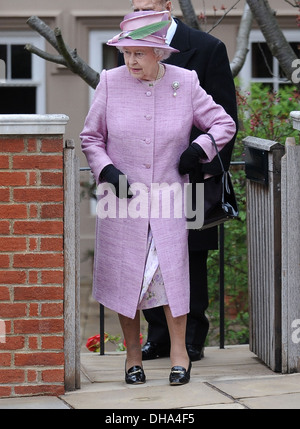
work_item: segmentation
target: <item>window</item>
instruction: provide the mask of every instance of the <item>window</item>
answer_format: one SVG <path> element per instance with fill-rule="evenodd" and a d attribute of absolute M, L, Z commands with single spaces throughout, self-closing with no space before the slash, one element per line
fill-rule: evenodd
<path fill-rule="evenodd" d="M 27 32 L 0 32 L 0 59 L 1 63 L 0 90 L 0 114 L 40 114 L 45 113 L 45 61 L 32 54 L 25 50 L 25 44 L 30 43 L 44 50 L 44 42 L 42 38 L 31 33 Z"/>
<path fill-rule="evenodd" d="M 249 51 L 244 65 L 240 73 L 241 85 L 246 88 L 251 82 L 260 82 L 271 86 L 274 91 L 278 91 L 280 85 L 290 83 L 285 77 L 276 58 L 273 57 L 266 42 L 262 33 L 258 30 L 254 30 L 250 33 L 249 44 Z M 299 30 L 287 30 L 283 32 L 287 40 L 289 41 L 292 48 L 295 52 L 298 58 L 300 58 L 300 39 Z"/>
<path fill-rule="evenodd" d="M 117 66 L 118 62 L 118 51 L 115 47 L 106 45 L 107 41 L 114 37 L 118 30 L 112 31 L 100 31 L 96 30 L 90 32 L 89 41 L 89 64 L 92 68 L 100 73 L 104 69 L 109 69 Z M 93 90 L 90 91 L 91 98 L 93 94 Z"/>

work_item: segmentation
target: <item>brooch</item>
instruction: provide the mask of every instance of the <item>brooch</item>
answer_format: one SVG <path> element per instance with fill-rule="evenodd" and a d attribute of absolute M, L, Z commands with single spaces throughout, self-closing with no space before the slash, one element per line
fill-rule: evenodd
<path fill-rule="evenodd" d="M 179 89 L 180 85 L 178 81 L 174 81 L 172 84 L 172 87 L 174 91 L 173 96 L 176 97 L 177 95 L 177 90 Z"/>

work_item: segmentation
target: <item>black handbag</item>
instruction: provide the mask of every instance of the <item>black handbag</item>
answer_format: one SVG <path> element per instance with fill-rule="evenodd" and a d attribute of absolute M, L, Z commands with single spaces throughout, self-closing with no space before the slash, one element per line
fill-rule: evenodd
<path fill-rule="evenodd" d="M 211 134 L 207 134 L 211 139 L 215 147 L 222 171 L 220 175 L 213 176 L 204 180 L 204 221 L 202 226 L 199 230 L 207 229 L 218 225 L 224 223 L 224 222 L 238 217 L 238 207 L 232 183 L 229 172 L 225 170 L 214 139 Z"/>

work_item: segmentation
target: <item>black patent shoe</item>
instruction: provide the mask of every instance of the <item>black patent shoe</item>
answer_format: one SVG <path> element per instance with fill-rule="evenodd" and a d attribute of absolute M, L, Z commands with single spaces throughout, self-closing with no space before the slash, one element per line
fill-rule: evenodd
<path fill-rule="evenodd" d="M 142 348 L 142 360 L 151 360 L 162 357 L 166 357 L 170 356 L 170 346 L 165 347 L 167 346 L 162 345 L 149 341 L 147 341 Z"/>
<path fill-rule="evenodd" d="M 172 366 L 169 378 L 170 385 L 180 385 L 187 384 L 190 380 L 190 373 L 192 365 L 191 360 L 189 364 L 188 370 L 181 366 Z"/>
<path fill-rule="evenodd" d="M 142 367 L 138 365 L 131 367 L 127 372 L 126 369 L 126 365 L 125 368 L 125 382 L 128 384 L 142 384 L 146 382 L 146 377 L 144 371 Z"/>

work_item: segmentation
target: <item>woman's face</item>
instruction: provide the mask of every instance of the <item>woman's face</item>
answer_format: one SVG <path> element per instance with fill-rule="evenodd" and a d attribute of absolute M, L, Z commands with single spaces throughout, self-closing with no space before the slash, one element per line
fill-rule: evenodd
<path fill-rule="evenodd" d="M 158 64 L 158 59 L 154 52 L 152 48 L 148 47 L 125 47 L 123 50 L 125 63 L 131 75 L 137 79 L 146 80 L 152 81 L 156 79 L 158 72 L 159 67 Z"/>

